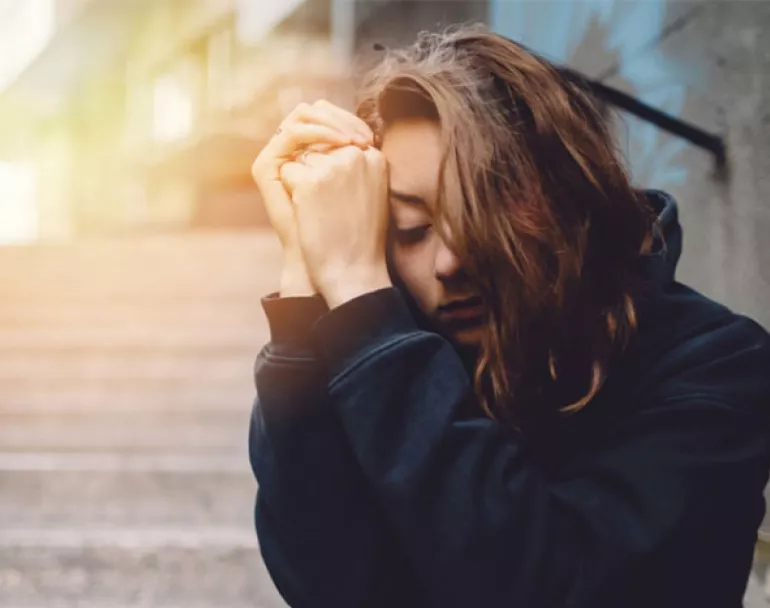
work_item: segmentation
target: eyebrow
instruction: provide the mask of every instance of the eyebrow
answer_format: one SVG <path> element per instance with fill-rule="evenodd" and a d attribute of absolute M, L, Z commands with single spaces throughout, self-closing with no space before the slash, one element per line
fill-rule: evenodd
<path fill-rule="evenodd" d="M 416 195 L 404 193 L 391 189 L 389 193 L 390 198 L 400 201 L 413 206 L 428 208 L 426 201 L 422 198 Z"/>

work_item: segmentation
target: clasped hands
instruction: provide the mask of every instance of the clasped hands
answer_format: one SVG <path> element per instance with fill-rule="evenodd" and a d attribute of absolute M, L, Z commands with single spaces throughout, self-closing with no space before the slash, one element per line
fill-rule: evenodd
<path fill-rule="evenodd" d="M 386 247 L 388 216 L 386 163 L 382 153 L 374 147 L 373 133 L 366 123 L 350 112 L 323 100 L 311 105 L 301 104 L 287 116 L 276 133 L 255 160 L 252 172 L 263 199 L 269 219 L 284 249 L 284 264 L 280 287 L 282 296 L 321 294 L 332 309 L 360 295 L 391 285 L 386 263 Z"/>

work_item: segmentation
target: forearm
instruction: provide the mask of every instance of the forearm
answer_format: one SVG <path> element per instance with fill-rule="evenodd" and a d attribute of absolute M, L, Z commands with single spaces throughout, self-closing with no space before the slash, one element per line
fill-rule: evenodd
<path fill-rule="evenodd" d="M 347 607 L 404 605 L 404 583 L 396 580 L 394 564 L 402 563 L 368 492 L 337 419 L 329 410 L 318 409 L 288 423 L 269 424 L 265 429 L 256 409 L 251 432 L 251 461 L 259 486 L 255 512 L 255 524 L 264 561 L 278 589 L 290 605 L 298 607 L 332 606 Z"/>
<path fill-rule="evenodd" d="M 259 486 L 255 520 L 264 560 L 280 592 L 292 606 L 367 606 L 406 605 L 392 594 L 404 596 L 404 584 L 392 580 L 388 573 L 398 571 L 392 565 L 401 563 L 378 515 L 350 450 L 349 444 L 328 401 L 327 376 L 309 341 L 310 327 L 326 308 L 320 296 L 278 298 L 275 294 L 262 301 L 271 325 L 271 341 L 260 353 L 255 368 L 255 379 L 258 396 L 251 422 L 249 445 L 251 464 Z"/>

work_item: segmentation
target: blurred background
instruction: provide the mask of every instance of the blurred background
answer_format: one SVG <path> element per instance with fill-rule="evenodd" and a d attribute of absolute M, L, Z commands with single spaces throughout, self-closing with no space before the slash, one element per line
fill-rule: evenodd
<path fill-rule="evenodd" d="M 729 173 L 718 179 L 711 155 L 647 122 L 621 114 L 617 133 L 637 185 L 667 189 L 679 199 L 686 240 L 679 278 L 770 327 L 770 1 L 588 0 L 0 0 L 0 604 L 4 607 L 283 607 L 262 565 L 251 519 L 255 488 L 248 466 L 246 440 L 253 390 L 252 361 L 268 334 L 258 299 L 276 288 L 281 257 L 249 174 L 252 161 L 284 115 L 298 103 L 323 97 L 350 107 L 352 65 L 374 58 L 373 42 L 390 46 L 411 41 L 418 30 L 478 20 L 552 58 L 723 138 L 728 145 Z M 746 608 L 770 607 L 766 551 L 761 540 L 746 597 Z"/>

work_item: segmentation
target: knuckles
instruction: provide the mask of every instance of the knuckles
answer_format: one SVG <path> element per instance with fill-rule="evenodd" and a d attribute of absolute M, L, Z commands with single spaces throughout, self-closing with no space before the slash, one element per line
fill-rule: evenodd
<path fill-rule="evenodd" d="M 312 111 L 312 106 L 305 102 L 300 102 L 291 113 L 287 119 L 287 123 L 291 123 L 292 121 L 300 118 L 305 117 Z"/>
<path fill-rule="evenodd" d="M 365 154 L 358 146 L 347 146 L 341 149 L 340 161 L 344 163 L 346 162 L 353 165 L 362 165 L 365 160 Z"/>
<path fill-rule="evenodd" d="M 378 149 L 373 147 L 362 152 L 365 156 L 367 161 L 374 167 L 378 169 L 382 169 L 386 166 L 386 162 L 384 154 Z"/>

